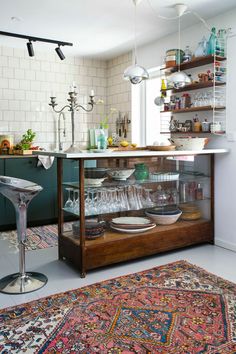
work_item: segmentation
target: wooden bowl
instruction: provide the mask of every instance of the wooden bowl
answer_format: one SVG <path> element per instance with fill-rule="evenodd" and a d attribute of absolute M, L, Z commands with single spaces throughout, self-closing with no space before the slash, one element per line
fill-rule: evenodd
<path fill-rule="evenodd" d="M 154 146 L 147 146 L 148 150 L 155 151 L 171 151 L 175 150 L 176 146 L 174 145 L 158 146 L 152 145 Z"/>

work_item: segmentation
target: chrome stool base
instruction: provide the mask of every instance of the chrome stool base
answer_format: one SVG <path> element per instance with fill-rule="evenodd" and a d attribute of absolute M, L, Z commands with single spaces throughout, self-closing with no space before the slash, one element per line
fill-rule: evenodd
<path fill-rule="evenodd" d="M 11 294 L 23 294 L 35 291 L 41 288 L 47 283 L 48 279 L 46 276 L 40 273 L 36 272 L 28 272 L 23 275 L 19 273 L 15 273 L 7 276 L 1 279 L 0 280 L 0 293 Z"/>

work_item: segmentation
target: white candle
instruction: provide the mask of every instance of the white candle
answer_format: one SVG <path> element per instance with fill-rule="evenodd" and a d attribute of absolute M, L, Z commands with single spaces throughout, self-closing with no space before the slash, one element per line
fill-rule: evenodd
<path fill-rule="evenodd" d="M 94 90 L 92 88 L 90 95 L 90 96 L 94 96 Z"/>
<path fill-rule="evenodd" d="M 51 91 L 50 96 L 51 97 L 56 97 L 55 92 Z"/>

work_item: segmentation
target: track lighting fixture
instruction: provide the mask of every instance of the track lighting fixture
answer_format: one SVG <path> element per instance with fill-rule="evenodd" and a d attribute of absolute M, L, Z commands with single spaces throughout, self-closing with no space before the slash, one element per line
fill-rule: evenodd
<path fill-rule="evenodd" d="M 28 40 L 27 44 L 27 48 L 29 56 L 32 57 L 34 56 L 34 51 L 32 42 L 36 42 L 37 41 L 41 42 L 52 43 L 57 45 L 59 46 L 55 49 L 60 59 L 64 61 L 65 57 L 63 53 L 60 48 L 60 46 L 73 46 L 73 44 L 68 42 L 64 42 L 56 40 L 42 38 L 38 37 L 34 37 L 27 35 L 25 35 L 14 33 L 0 31 L 0 35 L 14 37 Z"/>
<path fill-rule="evenodd" d="M 60 47 L 60 45 L 57 45 L 59 46 L 55 48 L 55 50 L 60 59 L 63 60 L 65 59 L 65 57 Z"/>
<path fill-rule="evenodd" d="M 27 43 L 27 48 L 29 56 L 32 57 L 34 56 L 34 50 L 33 45 L 31 41 L 30 41 L 28 42 Z"/>

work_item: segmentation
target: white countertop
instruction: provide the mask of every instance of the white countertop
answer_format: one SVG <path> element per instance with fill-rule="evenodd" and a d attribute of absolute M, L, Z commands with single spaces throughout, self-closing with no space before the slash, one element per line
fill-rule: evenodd
<path fill-rule="evenodd" d="M 183 151 L 179 150 L 169 151 L 150 151 L 146 150 L 128 151 L 112 151 L 102 153 L 98 153 L 90 152 L 86 150 L 76 153 L 68 153 L 60 151 L 34 151 L 33 154 L 36 155 L 40 155 L 53 156 L 57 158 L 64 158 L 68 159 L 79 158 L 85 159 L 110 158 L 135 157 L 146 157 L 151 156 L 149 157 L 158 156 L 181 156 L 192 155 L 215 154 L 221 154 L 230 152 L 228 149 L 205 149 L 203 150 L 199 150 L 187 151 L 183 150 Z"/>

